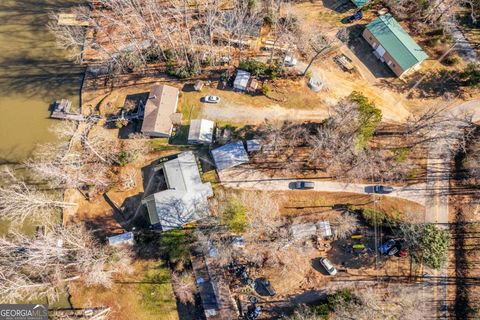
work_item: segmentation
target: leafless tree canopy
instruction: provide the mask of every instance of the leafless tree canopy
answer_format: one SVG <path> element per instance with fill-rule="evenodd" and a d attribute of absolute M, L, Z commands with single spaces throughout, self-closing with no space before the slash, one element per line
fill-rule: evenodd
<path fill-rule="evenodd" d="M 45 233 L 32 238 L 20 233 L 14 233 L 0 239 L 0 301 L 12 303 L 19 300 L 35 299 L 46 297 L 54 301 L 58 298 L 60 286 L 66 282 L 76 280 L 83 281 L 87 286 L 94 285 L 111 286 L 115 274 L 130 272 L 130 252 L 125 248 L 102 247 L 82 225 L 72 225 L 67 227 L 57 226 L 47 226 Z"/>
<path fill-rule="evenodd" d="M 76 204 L 62 201 L 56 198 L 55 194 L 37 190 L 37 189 L 16 178 L 10 171 L 6 171 L 1 176 L 3 184 L 0 188 L 0 216 L 15 223 L 23 223 L 26 218 L 33 218 L 40 221 L 48 221 L 51 217 L 50 213 L 56 208 L 64 208 L 77 206 Z"/>
<path fill-rule="evenodd" d="M 402 18 L 409 19 L 412 23 L 418 27 L 422 27 L 424 25 L 430 26 L 434 25 L 438 27 L 445 26 L 444 22 L 445 22 L 453 18 L 460 8 L 464 7 L 469 8 L 472 22 L 475 23 L 480 15 L 480 2 L 476 0 L 434 0 L 422 2 L 414 0 L 388 0 L 387 3 L 394 13 Z"/>
<path fill-rule="evenodd" d="M 196 72 L 202 62 L 210 61 L 214 63 L 219 56 L 226 54 L 231 55 L 232 48 L 237 47 L 239 56 L 245 45 L 246 39 L 259 28 L 263 18 L 262 7 L 257 3 L 244 0 L 237 0 L 227 3 L 218 0 L 189 2 L 185 0 L 170 0 L 166 1 L 146 0 L 142 1 L 130 0 L 98 0 L 92 2 L 97 9 L 91 12 L 83 8 L 76 9 L 77 18 L 84 21 L 94 30 L 96 36 L 83 47 L 84 27 L 67 27 L 57 25 L 55 15 L 49 25 L 51 31 L 55 34 L 60 47 L 73 51 L 72 57 L 78 58 L 94 49 L 99 59 L 95 62 L 108 66 L 110 70 L 123 71 L 131 70 L 138 71 L 145 70 L 148 63 L 155 59 L 174 64 L 176 68 Z"/>

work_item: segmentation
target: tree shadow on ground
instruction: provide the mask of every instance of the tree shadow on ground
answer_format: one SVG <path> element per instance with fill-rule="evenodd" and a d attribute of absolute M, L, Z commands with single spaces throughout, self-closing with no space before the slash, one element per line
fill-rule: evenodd
<path fill-rule="evenodd" d="M 349 48 L 357 57 L 369 70 L 373 74 L 375 78 L 394 78 L 396 77 L 392 70 L 384 63 L 377 59 L 372 52 L 374 51 L 373 49 L 363 37 L 362 34 L 365 28 L 365 24 L 356 24 L 346 28 L 347 32 L 347 39 L 346 43 Z"/>

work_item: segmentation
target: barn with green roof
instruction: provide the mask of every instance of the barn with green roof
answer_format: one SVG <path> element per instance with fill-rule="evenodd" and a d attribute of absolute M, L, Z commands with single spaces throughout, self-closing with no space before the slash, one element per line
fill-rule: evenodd
<path fill-rule="evenodd" d="M 379 17 L 367 25 L 362 35 L 374 49 L 373 54 L 380 60 L 388 65 L 396 75 L 400 77 L 410 71 L 417 69 L 420 65 L 422 61 L 426 60 L 428 56 L 414 40 L 401 26 L 393 17 L 390 13 Z"/>

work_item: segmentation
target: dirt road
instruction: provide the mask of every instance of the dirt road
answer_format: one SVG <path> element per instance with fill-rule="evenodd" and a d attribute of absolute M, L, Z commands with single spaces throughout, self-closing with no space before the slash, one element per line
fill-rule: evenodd
<path fill-rule="evenodd" d="M 313 109 L 295 109 L 282 107 L 278 105 L 273 105 L 265 106 L 261 108 L 245 105 L 236 104 L 231 102 L 225 102 L 220 105 L 214 104 L 205 105 L 200 116 L 209 119 L 216 121 L 222 121 L 232 123 L 238 123 L 259 124 L 263 122 L 267 119 L 271 121 L 282 121 L 286 120 L 295 121 L 320 121 L 328 117 L 328 107 L 323 106 Z"/>

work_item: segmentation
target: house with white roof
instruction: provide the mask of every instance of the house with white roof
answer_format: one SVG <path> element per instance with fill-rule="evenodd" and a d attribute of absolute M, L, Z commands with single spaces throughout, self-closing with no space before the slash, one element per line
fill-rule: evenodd
<path fill-rule="evenodd" d="M 207 217 L 209 213 L 208 198 L 213 195 L 211 184 L 202 182 L 196 158 L 192 151 L 180 153 L 175 159 L 167 161 L 161 164 L 168 189 L 156 193 L 146 197 L 142 202 L 147 208 L 150 221 L 152 225 L 160 225 L 162 231 L 180 228 L 184 225 Z"/>

